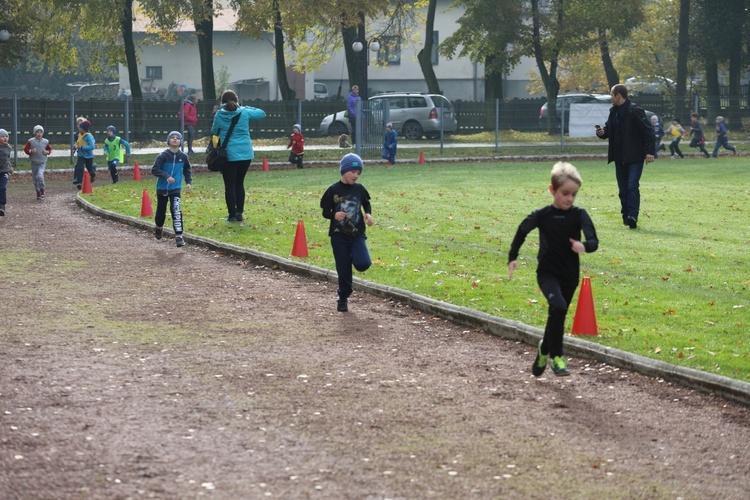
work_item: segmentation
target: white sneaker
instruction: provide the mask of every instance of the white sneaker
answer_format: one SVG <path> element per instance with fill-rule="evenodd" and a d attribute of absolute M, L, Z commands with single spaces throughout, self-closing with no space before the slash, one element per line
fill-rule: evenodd
<path fill-rule="evenodd" d="M 675 154 L 674 156 L 673 154 L 670 159 L 673 160 L 676 158 Z"/>

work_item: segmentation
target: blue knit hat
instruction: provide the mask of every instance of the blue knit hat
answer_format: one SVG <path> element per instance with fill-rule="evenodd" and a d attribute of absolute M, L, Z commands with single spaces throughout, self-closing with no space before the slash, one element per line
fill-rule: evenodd
<path fill-rule="evenodd" d="M 301 125 L 297 124 L 294 124 L 293 127 L 293 129 L 297 129 L 301 134 L 302 130 Z"/>
<path fill-rule="evenodd" d="M 350 153 L 343 156 L 340 163 L 340 173 L 343 174 L 349 171 L 356 170 L 363 171 L 363 163 L 361 159 L 356 153 Z"/>
<path fill-rule="evenodd" d="M 111 125 L 107 127 L 107 131 L 111 131 L 113 134 L 114 136 L 117 132 L 115 126 Z"/>
<path fill-rule="evenodd" d="M 175 135 L 179 137 L 180 141 L 181 144 L 182 142 L 182 135 L 180 132 L 176 131 L 172 131 L 168 134 L 167 141 L 167 145 L 169 145 L 169 141 L 173 135 Z"/>

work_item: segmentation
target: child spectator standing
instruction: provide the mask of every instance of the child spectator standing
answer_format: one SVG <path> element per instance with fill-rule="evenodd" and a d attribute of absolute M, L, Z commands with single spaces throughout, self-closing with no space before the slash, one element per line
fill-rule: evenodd
<path fill-rule="evenodd" d="M 185 245 L 183 234 L 184 223 L 181 208 L 181 186 L 184 177 L 188 191 L 192 189 L 192 182 L 191 167 L 188 156 L 179 149 L 182 143 L 182 135 L 177 131 L 173 131 L 168 134 L 167 143 L 169 147 L 157 156 L 152 167 L 152 174 L 158 177 L 156 188 L 157 192 L 157 208 L 155 214 L 155 236 L 159 241 L 163 236 L 163 226 L 166 219 L 166 208 L 169 201 L 175 237 L 176 246 L 181 247 Z"/>
<path fill-rule="evenodd" d="M 580 268 L 579 255 L 597 251 L 598 241 L 593 222 L 585 210 L 573 205 L 582 181 L 577 169 L 570 163 L 557 162 L 552 169 L 549 190 L 553 197 L 552 204 L 534 211 L 521 222 L 511 244 L 508 260 L 509 281 L 518 266 L 517 258 L 521 247 L 529 233 L 535 228 L 539 230 L 539 249 L 537 259 L 537 282 L 548 302 L 548 316 L 543 338 L 538 345 L 537 355 L 532 367 L 532 374 L 537 377 L 542 375 L 551 356 L 552 371 L 558 376 L 570 375 L 563 353 L 563 342 L 565 318 L 578 283 Z M 582 231 L 586 242 L 580 242 Z"/>
<path fill-rule="evenodd" d="M 386 123 L 386 129 L 384 137 L 383 152 L 383 157 L 388 160 L 389 164 L 395 165 L 395 160 L 396 156 L 398 139 L 397 132 L 394 130 L 392 122 Z"/>
<path fill-rule="evenodd" d="M 370 195 L 365 187 L 357 181 L 363 170 L 363 163 L 358 155 L 351 153 L 343 156 L 340 165 L 341 180 L 328 187 L 320 201 L 323 217 L 330 220 L 329 234 L 338 277 L 338 292 L 337 311 L 348 312 L 348 299 L 353 290 L 352 266 L 360 272 L 366 271 L 372 263 L 366 244 L 366 225 L 371 226 L 374 222 L 371 213 Z"/>
<path fill-rule="evenodd" d="M 736 147 L 729 145 L 728 140 L 728 132 L 723 116 L 717 116 L 715 121 L 716 123 L 716 141 L 715 146 L 712 155 L 715 159 L 718 155 L 719 148 L 723 146 L 725 150 L 726 149 L 732 151 L 736 156 L 737 152 Z"/>
<path fill-rule="evenodd" d="M 78 124 L 78 137 L 74 148 L 77 153 L 78 158 L 74 170 L 73 184 L 75 184 L 78 190 L 82 190 L 82 185 L 84 174 L 84 167 L 89 172 L 91 182 L 95 182 L 96 172 L 96 168 L 93 163 L 95 144 L 95 140 L 93 136 L 89 131 L 91 126 L 91 122 L 84 120 Z"/>
<path fill-rule="evenodd" d="M 671 159 L 675 159 L 678 154 L 680 158 L 684 158 L 684 154 L 680 151 L 679 147 L 679 143 L 682 137 L 686 134 L 685 131 L 681 125 L 678 118 L 674 118 L 672 123 L 665 133 L 671 137 L 671 141 L 669 147 L 671 154 Z"/>
<path fill-rule="evenodd" d="M 291 152 L 289 158 L 289 162 L 296 165 L 298 169 L 303 169 L 304 141 L 304 137 L 301 131 L 301 126 L 298 124 L 293 124 L 293 131 L 287 148 L 291 148 Z"/>
<path fill-rule="evenodd" d="M 658 158 L 658 152 L 660 149 L 664 149 L 664 145 L 660 143 L 665 134 L 665 132 L 662 126 L 659 121 L 659 117 L 656 115 L 652 115 L 651 120 L 652 125 L 654 129 L 655 137 L 655 148 L 654 159 Z"/>
<path fill-rule="evenodd" d="M 182 103 L 181 109 L 178 113 L 178 119 L 184 124 L 186 136 L 185 138 L 185 142 L 188 147 L 188 154 L 191 155 L 195 154 L 192 148 L 193 141 L 195 133 L 195 127 L 198 125 L 197 110 L 196 106 L 197 102 L 197 96 L 194 94 L 190 94 Z"/>
<path fill-rule="evenodd" d="M 704 153 L 705 157 L 708 158 L 709 154 L 705 148 L 705 138 L 702 126 L 699 120 L 699 115 L 696 113 L 691 113 L 691 130 L 689 134 L 693 136 L 689 145 L 691 148 L 698 147 L 701 152 Z"/>
<path fill-rule="evenodd" d="M 41 125 L 36 125 L 33 130 L 35 135 L 28 140 L 24 148 L 24 152 L 29 156 L 32 172 L 33 181 L 36 191 L 36 199 L 40 200 L 46 197 L 45 186 L 45 177 L 44 177 L 47 159 L 52 150 L 49 140 L 43 137 L 44 129 Z"/>
<path fill-rule="evenodd" d="M 117 131 L 113 125 L 107 126 L 107 137 L 104 142 L 104 146 L 103 150 L 107 161 L 107 165 L 112 179 L 113 184 L 119 182 L 118 164 L 125 162 L 125 155 L 130 156 L 131 152 L 130 146 L 128 142 L 116 135 Z"/>
<path fill-rule="evenodd" d="M 6 190 L 8 181 L 10 176 L 13 172 L 13 168 L 11 162 L 11 157 L 13 152 L 12 148 L 9 144 L 9 135 L 6 130 L 0 128 L 0 216 L 5 216 L 7 191 Z"/>

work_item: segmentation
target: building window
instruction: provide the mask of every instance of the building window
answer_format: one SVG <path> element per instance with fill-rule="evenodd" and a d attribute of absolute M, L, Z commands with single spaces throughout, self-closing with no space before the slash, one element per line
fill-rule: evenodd
<path fill-rule="evenodd" d="M 146 69 L 146 78 L 155 79 L 162 79 L 162 67 L 160 66 L 147 66 Z"/>
<path fill-rule="evenodd" d="M 439 31 L 433 31 L 433 43 L 431 57 L 431 62 L 433 66 L 438 65 L 439 61 L 438 47 L 439 43 Z"/>
<path fill-rule="evenodd" d="M 378 52 L 378 63 L 388 65 L 399 65 L 401 58 L 401 37 L 395 36 L 381 37 L 381 48 Z"/>

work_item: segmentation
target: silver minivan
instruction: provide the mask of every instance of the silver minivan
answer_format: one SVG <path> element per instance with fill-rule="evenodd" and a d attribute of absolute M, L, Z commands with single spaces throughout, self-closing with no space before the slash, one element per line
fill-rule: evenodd
<path fill-rule="evenodd" d="M 410 93 L 384 93 L 369 98 L 370 106 L 373 111 L 384 110 L 387 100 L 389 109 L 389 118 L 398 134 L 409 139 L 418 139 L 424 136 L 431 138 L 437 137 L 440 133 L 442 111 L 443 132 L 448 133 L 455 132 L 458 128 L 455 110 L 449 100 L 442 95 L 434 94 Z M 321 135 L 337 136 L 343 133 L 350 134 L 350 124 L 343 111 L 325 117 L 319 126 Z"/>

